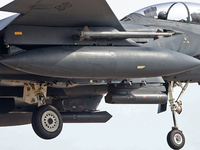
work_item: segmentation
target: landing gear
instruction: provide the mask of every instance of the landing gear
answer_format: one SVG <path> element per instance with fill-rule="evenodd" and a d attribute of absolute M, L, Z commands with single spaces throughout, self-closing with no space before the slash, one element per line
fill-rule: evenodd
<path fill-rule="evenodd" d="M 32 125 L 33 129 L 38 136 L 44 139 L 51 139 L 57 137 L 60 133 L 62 129 L 63 124 L 61 115 L 60 114 L 56 108 L 50 105 L 39 106 L 33 113 L 32 118 Z"/>
<path fill-rule="evenodd" d="M 173 128 L 168 134 L 167 136 L 167 140 L 168 144 L 171 148 L 177 150 L 175 149 L 180 149 L 184 146 L 185 142 L 185 138 L 182 132 L 183 131 L 178 130 L 177 128 Z"/>
<path fill-rule="evenodd" d="M 180 99 L 187 87 L 189 83 L 189 81 L 186 82 L 185 86 L 182 86 L 182 84 L 177 82 L 175 84 L 174 81 L 171 81 L 169 84 L 168 90 L 169 96 L 169 100 L 172 113 L 173 118 L 174 126 L 170 132 L 168 133 L 167 138 L 168 145 L 173 149 L 180 149 L 184 146 L 185 142 L 185 138 L 182 132 L 182 131 L 179 130 L 177 125 L 175 113 L 176 111 L 179 115 L 182 111 L 182 101 L 181 103 Z M 178 97 L 176 101 L 175 100 L 173 96 L 173 89 L 176 85 L 181 87 L 182 89 L 182 90 Z"/>
<path fill-rule="evenodd" d="M 62 118 L 58 110 L 54 107 L 50 105 L 46 105 L 46 101 L 47 89 L 47 83 L 28 83 L 24 85 L 24 91 L 23 98 L 24 102 L 31 104 L 37 103 L 38 104 L 38 108 L 33 112 L 32 119 L 32 125 L 33 129 L 38 136 L 44 139 L 51 139 L 57 137 L 60 133 L 62 129 L 63 123 Z"/>

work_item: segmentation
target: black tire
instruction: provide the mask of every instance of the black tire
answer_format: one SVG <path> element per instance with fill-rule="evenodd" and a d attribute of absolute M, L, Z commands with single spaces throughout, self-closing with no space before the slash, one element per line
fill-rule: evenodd
<path fill-rule="evenodd" d="M 185 144 L 185 138 L 182 132 L 183 131 L 177 130 L 173 130 L 169 132 L 167 136 L 167 141 L 169 146 L 173 149 L 178 150 L 176 149 L 181 149 Z"/>
<path fill-rule="evenodd" d="M 38 136 L 44 139 L 52 139 L 58 136 L 60 133 L 62 129 L 63 123 L 62 118 L 58 110 L 54 107 L 50 105 L 46 105 L 44 106 L 39 107 L 33 112 L 32 119 L 32 125 L 33 129 Z"/>

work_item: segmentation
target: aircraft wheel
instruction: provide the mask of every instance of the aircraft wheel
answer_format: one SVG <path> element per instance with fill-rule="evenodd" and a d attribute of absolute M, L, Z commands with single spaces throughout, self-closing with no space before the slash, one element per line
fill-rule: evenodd
<path fill-rule="evenodd" d="M 58 110 L 54 107 L 50 105 L 47 105 L 39 107 L 33 112 L 32 119 L 32 125 L 33 129 L 38 136 L 44 139 L 52 139 L 56 137 L 60 134 L 63 125 L 62 118 Z"/>
<path fill-rule="evenodd" d="M 180 130 L 175 129 L 171 131 L 170 131 L 167 136 L 167 140 L 168 144 L 171 148 L 177 150 L 175 149 L 180 149 L 184 146 L 185 142 L 185 138 L 183 134 Z"/>

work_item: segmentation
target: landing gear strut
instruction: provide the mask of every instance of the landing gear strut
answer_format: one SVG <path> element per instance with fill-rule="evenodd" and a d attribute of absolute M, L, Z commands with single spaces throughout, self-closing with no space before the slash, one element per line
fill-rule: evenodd
<path fill-rule="evenodd" d="M 182 84 L 177 82 L 175 84 L 174 81 L 172 81 L 169 83 L 169 87 L 168 91 L 169 95 L 169 100 L 172 113 L 174 125 L 175 126 L 171 128 L 173 129 L 168 133 L 167 138 L 168 145 L 173 149 L 180 149 L 184 146 L 185 142 L 185 138 L 182 132 L 182 131 L 179 130 L 177 125 L 175 113 L 176 111 L 179 115 L 182 111 L 182 101 L 181 103 L 180 99 L 187 87 L 189 83 L 189 81 L 186 82 L 185 86 L 182 86 Z M 182 90 L 178 97 L 176 101 L 175 100 L 173 96 L 173 89 L 177 84 L 179 86 L 183 89 Z"/>

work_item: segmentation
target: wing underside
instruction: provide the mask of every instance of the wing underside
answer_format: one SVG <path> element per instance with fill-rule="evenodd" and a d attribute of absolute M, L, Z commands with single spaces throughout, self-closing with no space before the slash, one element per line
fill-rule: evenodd
<path fill-rule="evenodd" d="M 122 31 L 124 30 L 122 26 L 114 14 L 105 0 L 69 0 L 65 1 L 61 0 L 16 0 L 1 8 L 0 7 L 0 11 L 5 11 L 19 13 L 22 15 L 16 19 L 12 24 L 22 25 L 45 26 L 59 26 L 70 27 L 74 26 L 78 27 L 83 26 L 94 26 L 92 27 L 101 26 L 111 26 L 117 29 Z"/>

